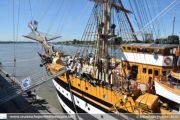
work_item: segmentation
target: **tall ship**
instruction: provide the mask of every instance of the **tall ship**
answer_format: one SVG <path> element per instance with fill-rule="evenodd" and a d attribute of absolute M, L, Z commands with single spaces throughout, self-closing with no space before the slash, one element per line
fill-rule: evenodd
<path fill-rule="evenodd" d="M 83 115 L 77 113 L 87 113 L 88 118 L 93 119 L 104 119 L 105 117 L 109 119 L 132 118 L 141 113 L 145 114 L 152 113 L 158 113 L 162 114 L 167 113 L 180 113 L 180 90 L 178 86 L 179 84 L 179 58 L 180 52 L 178 44 L 141 43 L 139 43 L 135 34 L 130 34 L 131 38 L 126 37 L 126 39 L 132 39 L 133 43 L 127 43 L 120 45 L 121 55 L 121 59 L 116 59 L 116 51 L 111 51 L 107 46 L 112 44 L 108 41 L 113 41 L 126 32 L 134 33 L 134 30 L 128 16 L 132 12 L 123 7 L 121 0 L 92 0 L 95 4 L 82 37 L 82 41 L 77 50 L 76 55 L 65 55 L 63 51 L 56 50 L 53 46 L 48 44 L 48 41 L 57 38 L 50 36 L 43 36 L 31 22 L 28 23 L 32 31 L 28 36 L 23 36 L 42 43 L 45 53 L 38 53 L 42 60 L 41 66 L 46 66 L 47 72 L 50 74 L 55 74 L 64 70 L 64 74 L 57 77 L 52 80 L 56 89 L 57 97 L 65 112 L 69 114 L 77 114 L 80 119 L 86 119 Z M 95 41 L 95 48 L 90 48 L 87 41 Z M 121 112 L 120 116 L 116 115 L 107 114 L 103 116 L 106 113 L 113 113 L 117 114 Z M 134 113 L 130 115 L 126 115 L 122 113 Z M 117 27 L 120 31 L 115 31 Z M 99 115 L 92 115 L 97 114 Z"/>

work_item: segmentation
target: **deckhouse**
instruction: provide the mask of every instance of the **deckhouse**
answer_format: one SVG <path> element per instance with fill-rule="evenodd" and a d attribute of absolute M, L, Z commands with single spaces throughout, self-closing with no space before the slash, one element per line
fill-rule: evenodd
<path fill-rule="evenodd" d="M 180 69 L 178 67 L 180 63 L 179 61 L 179 57 L 180 53 L 179 52 L 180 50 L 179 45 L 175 44 L 165 44 L 147 43 L 128 43 L 130 44 L 125 44 L 121 45 L 122 53 L 122 61 L 121 65 L 122 69 L 122 75 L 125 76 L 129 73 L 130 75 L 131 73 L 132 79 L 134 79 L 138 81 L 138 82 L 145 83 L 150 80 L 155 78 L 159 79 L 161 78 L 164 80 L 166 80 L 166 75 L 169 74 L 169 70 L 179 71 L 178 70 Z"/>

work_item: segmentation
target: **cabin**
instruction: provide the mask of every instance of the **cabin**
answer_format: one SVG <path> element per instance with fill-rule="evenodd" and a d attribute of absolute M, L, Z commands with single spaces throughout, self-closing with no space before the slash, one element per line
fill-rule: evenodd
<path fill-rule="evenodd" d="M 127 43 L 129 44 L 125 44 L 121 45 L 122 54 L 121 56 L 122 58 L 121 59 L 122 61 L 120 65 L 121 67 L 121 73 L 123 77 L 127 76 L 127 74 L 130 74 L 132 78 L 138 82 L 142 83 L 146 83 L 146 82 L 156 78 L 158 79 L 167 80 L 166 76 L 169 74 L 170 70 L 177 71 L 179 71 L 180 61 L 179 57 L 180 53 L 180 49 L 178 44 L 166 44 L 146 43 Z"/>

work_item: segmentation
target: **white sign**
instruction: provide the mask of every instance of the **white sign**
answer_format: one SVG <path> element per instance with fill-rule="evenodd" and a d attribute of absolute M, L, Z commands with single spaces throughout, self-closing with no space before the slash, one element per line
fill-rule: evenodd
<path fill-rule="evenodd" d="M 23 89 L 24 89 L 30 86 L 30 85 L 31 80 L 29 76 L 28 78 L 27 78 L 21 81 L 23 82 L 20 84 L 22 90 Z"/>
<path fill-rule="evenodd" d="M 7 119 L 7 114 L 1 113 L 0 115 L 0 119 Z"/>

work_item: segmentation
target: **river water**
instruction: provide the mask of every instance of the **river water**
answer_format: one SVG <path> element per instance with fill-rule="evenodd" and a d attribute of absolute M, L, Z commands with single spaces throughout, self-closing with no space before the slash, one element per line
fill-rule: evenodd
<path fill-rule="evenodd" d="M 43 72 L 44 71 L 45 73 L 45 69 L 46 68 L 38 66 L 41 64 L 41 60 L 37 52 L 41 52 L 40 50 L 41 46 L 37 43 L 19 43 L 15 46 L 13 43 L 1 44 L 0 42 L 0 61 L 2 64 L 2 68 L 6 70 L 8 73 L 13 74 L 15 75 L 16 79 L 17 79 L 21 82 L 24 79 L 37 73 L 41 71 Z M 61 105 L 60 104 L 57 98 L 54 85 L 53 85 L 52 81 L 50 81 L 36 88 L 36 92 L 39 96 L 43 98 L 53 106 L 62 111 Z M 61 48 L 61 46 L 59 45 L 54 45 L 55 48 L 60 48 L 66 54 L 70 54 L 74 56 L 77 51 L 78 47 L 76 46 L 68 46 L 66 45 Z M 109 53 L 113 53 L 117 49 L 113 49 L 110 48 L 108 49 Z M 116 56 L 119 60 L 120 56 L 120 51 L 118 51 Z M 16 63 L 15 68 L 14 65 L 14 57 L 15 57 L 17 62 Z M 89 50 L 95 50 L 95 48 L 89 48 Z M 81 49 L 80 47 L 79 50 Z"/>

